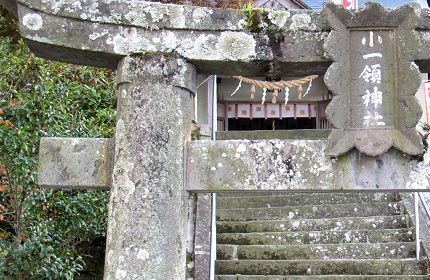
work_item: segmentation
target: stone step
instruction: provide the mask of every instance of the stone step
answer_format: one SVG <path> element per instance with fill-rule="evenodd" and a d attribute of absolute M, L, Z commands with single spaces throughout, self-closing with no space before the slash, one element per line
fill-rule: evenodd
<path fill-rule="evenodd" d="M 422 275 L 424 267 L 422 263 L 414 259 L 405 259 L 401 260 L 238 260 L 217 260 L 215 266 L 215 274 L 225 274 L 230 275 L 234 274 L 247 275 L 360 275 L 365 273 L 367 275 Z"/>
<path fill-rule="evenodd" d="M 217 247 L 217 259 L 222 260 L 234 259 L 275 260 L 300 260 L 311 259 L 315 260 L 320 259 L 388 259 L 411 258 L 415 256 L 416 250 L 414 242 L 394 242 L 392 243 L 369 243 L 313 245 L 227 245 L 219 244 Z"/>
<path fill-rule="evenodd" d="M 427 266 L 413 258 L 415 256 L 414 229 L 410 228 L 411 222 L 398 195 L 391 193 L 378 194 L 372 193 L 350 193 L 344 194 L 250 195 L 224 194 L 217 199 L 217 258 L 216 267 L 217 280 L 274 280 L 315 279 L 375 280 L 430 279 L 430 275 L 421 275 L 427 273 Z"/>
<path fill-rule="evenodd" d="M 322 275 L 291 276 L 273 275 L 216 275 L 214 280 L 430 280 L 430 275 L 332 275 L 328 276 Z"/>
<path fill-rule="evenodd" d="M 399 195 L 395 193 L 348 193 L 344 194 L 330 193 L 320 193 L 318 194 L 309 194 L 287 195 L 271 195 L 273 196 L 263 195 L 249 196 L 217 197 L 217 208 L 222 209 L 241 208 L 245 205 L 250 208 L 267 208 L 293 206 L 315 205 L 338 204 L 364 203 L 381 202 L 395 202 L 399 201 Z"/>
<path fill-rule="evenodd" d="M 251 245 L 291 245 L 314 244 L 328 244 L 351 243 L 376 243 L 399 242 L 410 242 L 414 241 L 414 229 L 408 228 L 410 229 L 394 229 L 372 230 L 365 230 L 317 231 L 303 232 L 305 231 L 293 232 L 277 232 L 255 233 L 227 233 L 217 234 L 217 244 Z"/>
<path fill-rule="evenodd" d="M 271 196 L 269 197 L 288 195 L 292 195 L 305 194 L 310 195 L 315 194 L 310 192 L 298 193 L 286 193 L 274 191 L 250 191 L 246 192 L 242 191 L 237 191 L 239 192 L 225 192 L 217 193 L 217 199 L 220 197 L 238 197 L 236 198 L 243 197 L 262 196 Z"/>
<path fill-rule="evenodd" d="M 303 231 L 334 230 L 349 230 L 372 229 L 386 229 L 405 228 L 409 226 L 409 216 L 405 215 L 396 215 L 394 216 L 384 216 L 362 217 L 331 218 L 325 219 L 283 220 L 261 221 L 251 221 L 239 222 L 225 221 L 217 222 L 217 233 L 229 233 L 272 232 Z"/>
<path fill-rule="evenodd" d="M 250 208 L 228 209 L 221 209 L 217 210 L 217 221 L 240 221 L 263 220 L 281 220 L 304 219 L 347 217 L 382 216 L 397 215 L 401 214 L 402 208 L 400 203 L 396 202 L 381 202 L 379 203 L 357 204 L 346 204 L 307 206 L 284 207 L 268 208 Z"/>

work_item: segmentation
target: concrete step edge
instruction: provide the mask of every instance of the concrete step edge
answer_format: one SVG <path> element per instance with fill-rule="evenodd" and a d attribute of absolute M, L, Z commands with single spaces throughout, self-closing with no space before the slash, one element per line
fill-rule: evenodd
<path fill-rule="evenodd" d="M 301 219 L 304 221 L 310 221 L 325 220 L 329 220 L 348 219 L 355 219 L 374 218 L 385 218 L 398 217 L 402 217 L 409 218 L 409 214 L 406 214 L 402 215 L 391 215 L 371 216 L 365 216 L 345 217 L 323 218 L 319 218 Z M 248 223 L 269 222 L 285 222 L 285 220 L 279 219 L 277 220 L 264 220 L 240 221 L 240 223 Z M 217 223 L 230 223 L 234 224 L 239 222 L 233 221 L 217 221 Z"/>
<path fill-rule="evenodd" d="M 343 195 L 337 195 L 338 198 L 331 199 L 334 194 L 319 194 L 305 195 L 289 195 L 267 196 L 269 195 L 261 196 L 245 196 L 223 197 L 217 197 L 217 205 L 219 209 L 227 209 L 238 208 L 231 206 L 242 203 L 245 205 L 271 204 L 280 204 L 293 203 L 291 206 L 295 206 L 304 205 L 313 206 L 331 204 L 345 204 L 334 201 L 337 200 L 341 202 L 348 200 L 355 203 L 372 202 L 398 202 L 402 200 L 394 195 L 383 196 L 377 197 L 376 195 L 366 194 L 367 195 L 356 194 L 347 196 Z M 311 202 L 310 204 L 302 204 L 303 200 L 307 200 Z"/>
<path fill-rule="evenodd" d="M 217 232 L 222 233 L 232 233 L 269 232 L 274 230 L 265 230 L 263 229 L 270 229 L 274 227 L 279 227 L 279 232 L 296 231 L 300 231 L 301 228 L 318 227 L 322 225 L 336 225 L 336 230 L 371 229 L 382 229 L 407 228 L 402 225 L 407 225 L 410 219 L 409 215 L 386 215 L 382 216 L 371 216 L 347 217 L 303 219 L 281 220 L 283 219 L 271 220 L 261 220 L 239 221 L 217 221 Z M 257 231 L 242 231 L 248 227 L 259 227 L 263 230 Z M 391 223 L 394 220 L 400 220 L 401 224 L 395 225 Z M 390 227 L 380 227 L 385 223 L 389 223 Z M 375 223 L 375 227 L 371 225 Z M 362 227 L 357 227 L 358 224 Z"/>
<path fill-rule="evenodd" d="M 228 274 L 257 275 L 277 274 L 280 275 L 361 275 L 364 273 L 368 275 L 423 275 L 423 261 L 419 261 L 415 259 L 409 259 L 389 260 L 299 260 L 301 261 L 293 260 L 217 260 L 215 266 L 216 274 Z"/>
<path fill-rule="evenodd" d="M 351 242 L 353 243 L 330 244 L 311 244 L 291 245 L 243 245 L 223 244 L 217 244 L 217 246 L 228 246 L 249 247 L 277 247 L 281 248 L 286 247 L 286 248 L 291 247 L 311 247 L 326 246 L 328 245 L 333 246 L 337 246 L 337 245 L 341 246 L 347 244 L 345 245 L 352 246 L 365 246 L 365 245 L 369 246 L 376 245 L 374 246 L 381 245 L 410 245 L 414 245 L 417 243 L 413 242 L 395 242 L 375 243 L 355 243 Z"/>
<path fill-rule="evenodd" d="M 330 204 L 310 205 L 286 206 L 284 207 L 248 207 L 250 208 L 245 207 L 235 208 L 222 209 L 218 209 L 216 210 L 225 211 L 232 211 L 245 210 L 264 209 L 281 209 L 298 208 L 319 207 L 327 206 L 328 205 L 332 206 L 336 206 L 340 208 L 344 207 L 353 206 L 353 205 L 364 208 L 367 208 L 372 205 L 381 205 L 396 204 L 401 205 L 403 201 L 399 201 L 395 202 L 384 202 L 364 203 L 352 203 L 334 204 Z"/>
<path fill-rule="evenodd" d="M 285 193 L 270 191 L 263 191 L 261 192 L 226 192 L 218 194 L 218 197 L 227 198 L 234 198 L 239 199 L 237 198 L 258 197 L 268 197 L 291 196 L 289 197 L 298 196 L 307 196 L 311 197 L 324 195 L 339 196 L 366 196 L 374 194 L 376 192 L 354 191 L 356 192 L 316 192 L 318 193 L 312 192 Z M 381 195 L 397 196 L 400 197 L 400 193 L 396 192 L 377 192 Z"/>
<path fill-rule="evenodd" d="M 385 243 L 351 243 L 331 244 L 279 245 L 245 245 L 217 244 L 217 259 L 220 260 L 296 260 L 341 259 L 345 260 L 350 259 L 354 260 L 361 259 L 401 259 L 414 257 L 416 253 L 415 242 L 389 242 Z"/>
<path fill-rule="evenodd" d="M 322 233 L 320 232 L 326 233 L 330 233 L 337 232 L 335 233 L 344 232 L 372 232 L 389 231 L 387 232 L 396 231 L 411 231 L 411 234 L 414 234 L 415 228 L 413 227 L 408 227 L 410 228 L 389 229 L 373 229 L 353 230 L 336 230 L 338 231 L 331 230 L 311 231 L 296 231 L 276 232 L 261 232 L 241 233 L 220 233 L 216 235 L 229 235 L 240 234 L 244 235 L 257 234 L 268 234 L 266 235 L 273 234 L 296 234 L 301 233 L 305 234 L 310 233 Z"/>
<path fill-rule="evenodd" d="M 335 231 L 317 231 L 277 232 L 253 233 L 225 233 L 217 235 L 217 244 L 246 245 L 290 245 L 313 244 L 366 243 L 402 242 L 412 242 L 415 240 L 414 229 L 386 229 L 382 230 L 348 230 L 333 232 Z"/>
<path fill-rule="evenodd" d="M 333 279 L 350 280 L 365 280 L 369 279 L 394 280 L 411 280 L 415 279 L 420 280 L 430 280 L 430 275 L 305 275 L 293 275 L 289 276 L 279 275 L 216 275 L 214 280 L 289 280 L 312 279 L 329 280 Z"/>
<path fill-rule="evenodd" d="M 302 219 L 314 219 L 328 217 L 357 217 L 381 215 L 385 216 L 402 214 L 403 204 L 397 203 L 382 203 L 360 204 L 325 205 L 315 206 L 274 207 L 272 208 L 249 208 L 223 209 L 217 210 L 216 216 L 218 221 L 236 221 L 275 220 L 283 219 L 287 220 Z"/>

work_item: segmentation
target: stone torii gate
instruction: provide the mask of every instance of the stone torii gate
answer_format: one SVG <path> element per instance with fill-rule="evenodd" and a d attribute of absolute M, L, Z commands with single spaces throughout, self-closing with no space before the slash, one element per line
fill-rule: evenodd
<path fill-rule="evenodd" d="M 248 16 L 239 11 L 212 9 L 123 0 L 0 0 L 0 4 L 18 14 L 23 38 L 32 51 L 38 56 L 59 61 L 118 69 L 118 112 L 115 139 L 43 139 L 41 145 L 39 184 L 45 187 L 82 188 L 111 188 L 106 254 L 105 279 L 183 279 L 185 274 L 186 219 L 187 215 L 186 192 L 212 192 L 238 190 L 253 191 L 270 190 L 287 191 L 398 190 L 429 190 L 428 169 L 415 156 L 423 153 L 422 140 L 414 128 L 422 112 L 414 96 L 420 82 L 419 70 L 430 73 L 430 12 L 415 5 L 406 5 L 394 10 L 383 8 L 380 4 L 370 3 L 353 12 L 332 4 L 326 4 L 323 11 L 263 11 L 258 22 L 251 20 L 252 28 L 247 28 Z M 191 100 L 196 90 L 196 73 L 205 74 L 255 76 L 303 76 L 313 74 L 325 74 L 326 84 L 335 96 L 326 113 L 334 128 L 327 140 L 196 141 L 190 142 Z"/>

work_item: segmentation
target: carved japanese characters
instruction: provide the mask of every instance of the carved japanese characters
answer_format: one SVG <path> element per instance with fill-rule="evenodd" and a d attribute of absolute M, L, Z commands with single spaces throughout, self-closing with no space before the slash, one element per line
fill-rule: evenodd
<path fill-rule="evenodd" d="M 419 104 L 414 95 L 420 83 L 419 70 L 413 61 L 418 50 L 419 41 L 414 30 L 419 11 L 412 6 L 405 6 L 392 10 L 384 9 L 379 3 L 368 3 L 360 9 L 352 12 L 334 4 L 326 4 L 325 9 L 332 30 L 325 43 L 326 51 L 334 61 L 325 75 L 325 82 L 334 95 L 333 100 L 327 109 L 326 114 L 334 128 L 328 139 L 327 155 L 338 156 L 346 153 L 354 147 L 364 154 L 375 156 L 387 152 L 392 146 L 408 154 L 414 155 L 423 153 L 421 139 L 415 128 L 422 112 Z"/>

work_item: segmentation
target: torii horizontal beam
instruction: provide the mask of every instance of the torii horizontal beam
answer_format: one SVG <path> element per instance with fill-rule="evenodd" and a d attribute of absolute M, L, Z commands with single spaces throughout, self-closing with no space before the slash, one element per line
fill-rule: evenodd
<path fill-rule="evenodd" d="M 412 159 L 394 149 L 378 157 L 371 157 L 354 152 L 336 159 L 331 159 L 324 154 L 325 140 L 278 140 L 244 140 L 192 141 L 187 144 L 186 179 L 186 190 L 192 192 L 267 191 L 293 192 L 318 191 L 328 192 L 349 191 L 430 191 L 427 187 L 430 183 L 426 175 L 428 171 L 424 163 Z M 42 138 L 40 149 L 39 176 L 39 186 L 47 188 L 108 189 L 111 185 L 113 155 L 114 155 L 112 139 L 58 138 Z M 368 165 L 371 168 L 361 168 Z"/>
<path fill-rule="evenodd" d="M 173 52 L 183 57 L 197 67 L 199 73 L 205 74 L 234 75 L 240 71 L 245 76 L 280 75 L 301 76 L 311 74 L 324 74 L 331 62 L 324 52 L 323 43 L 331 29 L 322 11 L 296 10 L 281 12 L 267 10 L 267 15 L 259 17 L 260 29 L 252 31 L 247 27 L 248 17 L 239 10 L 227 10 L 182 6 L 140 1 L 92 1 L 54 2 L 50 6 L 39 0 L 0 0 L 0 4 L 14 11 L 19 10 L 22 37 L 36 55 L 49 59 L 71 63 L 116 69 L 119 59 L 131 53 L 142 52 Z M 416 25 L 416 30 L 420 38 L 422 46 L 416 60 L 422 72 L 430 72 L 430 20 L 424 8 Z"/>

